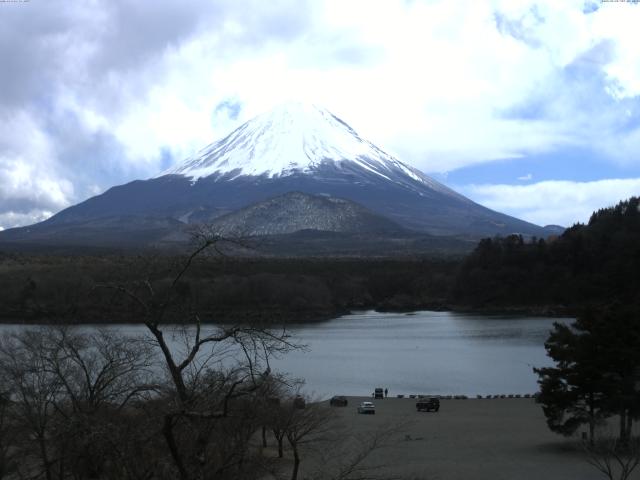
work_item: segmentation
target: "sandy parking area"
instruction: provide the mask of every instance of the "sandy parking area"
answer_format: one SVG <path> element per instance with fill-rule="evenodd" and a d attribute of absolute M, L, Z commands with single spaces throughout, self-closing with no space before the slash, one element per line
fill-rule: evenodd
<path fill-rule="evenodd" d="M 442 400 L 439 413 L 416 412 L 414 399 L 402 399 L 392 398 L 375 401 L 377 415 L 357 415 L 356 408 L 360 401 L 372 399 L 361 397 L 349 397 L 349 406 L 332 408 L 338 415 L 337 421 L 358 433 L 370 432 L 384 425 L 404 424 L 399 433 L 394 435 L 392 446 L 378 452 L 374 461 L 390 465 L 389 470 L 396 476 L 407 479 L 478 480 L 558 480 L 577 479 L 582 480 L 605 478 L 585 461 L 576 440 L 566 439 L 550 432 L 547 428 L 541 408 L 531 399 L 490 399 Z"/>

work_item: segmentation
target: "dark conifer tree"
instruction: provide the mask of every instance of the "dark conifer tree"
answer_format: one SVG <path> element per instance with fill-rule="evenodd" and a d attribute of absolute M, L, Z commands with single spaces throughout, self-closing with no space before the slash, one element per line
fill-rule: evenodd
<path fill-rule="evenodd" d="M 583 424 L 589 425 L 590 438 L 593 442 L 595 427 L 599 421 L 616 414 L 620 420 L 619 438 L 624 444 L 630 439 L 632 422 L 640 416 L 640 323 L 637 308 L 630 306 L 617 306 L 599 311 L 587 311 L 570 326 L 556 323 L 545 345 L 548 354 L 555 362 L 555 367 L 537 368 L 533 370 L 539 375 L 540 392 L 537 401 L 542 404 L 548 425 L 552 431 L 570 436 Z"/>

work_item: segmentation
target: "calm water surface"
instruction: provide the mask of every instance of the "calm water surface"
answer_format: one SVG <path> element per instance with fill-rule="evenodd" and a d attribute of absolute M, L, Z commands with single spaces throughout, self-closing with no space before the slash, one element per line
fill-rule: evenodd
<path fill-rule="evenodd" d="M 388 387 L 390 394 L 517 394 L 532 393 L 537 390 L 536 376 L 532 371 L 533 366 L 551 365 L 544 349 L 544 343 L 554 321 L 569 323 L 570 319 L 475 315 L 446 312 L 425 311 L 406 314 L 366 312 L 356 313 L 327 322 L 311 325 L 299 325 L 291 329 L 300 340 L 309 346 L 309 351 L 292 353 L 273 363 L 280 369 L 307 380 L 307 390 L 323 397 L 333 394 L 368 395 L 377 386 Z"/>
<path fill-rule="evenodd" d="M 532 393 L 537 390 L 536 376 L 532 371 L 533 366 L 551 365 L 544 349 L 544 343 L 554 321 L 569 323 L 572 319 L 476 315 L 447 312 L 422 311 L 408 314 L 365 312 L 354 313 L 322 323 L 293 325 L 288 329 L 296 342 L 307 344 L 307 351 L 295 351 L 271 362 L 274 370 L 287 372 L 295 377 L 306 379 L 306 392 L 324 398 L 335 394 L 358 395 L 369 395 L 377 385 L 388 388 L 390 395 L 403 394 L 519 394 Z M 140 325 L 118 325 L 107 327 L 133 334 L 144 334 L 146 329 Z M 12 325 L 2 325 L 0 333 L 25 327 Z"/>

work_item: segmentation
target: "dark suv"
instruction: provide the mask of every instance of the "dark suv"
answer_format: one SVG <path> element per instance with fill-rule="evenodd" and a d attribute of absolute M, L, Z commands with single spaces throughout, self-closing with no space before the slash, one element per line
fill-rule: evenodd
<path fill-rule="evenodd" d="M 336 406 L 341 407 L 346 406 L 348 405 L 348 401 L 346 397 L 344 396 L 333 396 L 330 400 L 330 406 Z"/>
<path fill-rule="evenodd" d="M 421 399 L 416 403 L 416 407 L 417 411 L 427 411 L 425 412 L 433 411 L 438 412 L 440 406 L 440 402 L 438 398 L 433 397 L 426 399 Z"/>

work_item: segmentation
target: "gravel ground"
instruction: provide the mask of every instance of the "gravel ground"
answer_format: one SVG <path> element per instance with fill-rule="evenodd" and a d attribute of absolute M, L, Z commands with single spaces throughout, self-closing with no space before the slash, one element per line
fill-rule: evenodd
<path fill-rule="evenodd" d="M 334 408 L 337 424 L 358 435 L 366 434 L 386 426 L 399 428 L 392 436 L 391 446 L 375 451 L 368 461 L 389 466 L 377 471 L 382 478 L 464 480 L 566 480 L 571 479 L 594 480 L 606 478 L 587 463 L 577 441 L 554 434 L 548 430 L 541 408 L 531 399 L 489 399 L 441 400 L 440 412 L 416 412 L 414 399 L 389 398 L 375 401 L 376 415 L 357 415 L 356 408 L 359 402 L 372 399 L 363 397 L 349 397 L 349 406 Z M 639 471 L 634 473 L 633 479 L 640 478 Z"/>

